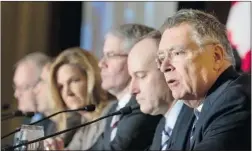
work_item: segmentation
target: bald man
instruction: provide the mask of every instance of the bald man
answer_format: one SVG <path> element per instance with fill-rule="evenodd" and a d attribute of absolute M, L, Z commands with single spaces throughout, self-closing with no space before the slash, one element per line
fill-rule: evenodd
<path fill-rule="evenodd" d="M 128 65 L 129 73 L 132 78 L 130 88 L 132 94 L 136 95 L 137 102 L 140 104 L 141 112 L 152 115 L 163 115 L 162 119 L 159 123 L 156 129 L 155 135 L 151 146 L 150 146 L 149 150 L 166 150 L 170 143 L 169 140 L 172 134 L 172 132 L 178 118 L 184 117 L 183 115 L 192 113 L 192 110 L 185 106 L 181 100 L 175 100 L 172 96 L 171 91 L 167 85 L 165 79 L 164 75 L 158 68 L 155 61 L 156 54 L 158 49 L 158 45 L 161 38 L 160 32 L 153 32 L 142 38 L 135 44 L 130 53 L 128 57 Z"/>

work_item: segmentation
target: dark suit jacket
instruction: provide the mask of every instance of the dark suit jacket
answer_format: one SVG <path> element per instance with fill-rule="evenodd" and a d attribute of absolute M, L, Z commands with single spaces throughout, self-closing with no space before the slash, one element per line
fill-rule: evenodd
<path fill-rule="evenodd" d="M 225 72 L 221 74 L 209 91 L 203 103 L 203 107 L 200 114 L 198 122 L 197 122 L 192 143 L 193 144 L 189 145 L 189 134 L 191 130 L 194 117 L 195 116 L 191 116 L 190 121 L 183 129 L 181 125 L 186 122 L 180 121 L 180 129 L 176 133 L 177 137 L 173 138 L 173 142 L 169 149 L 172 150 L 183 150 L 187 149 L 194 150 L 250 150 L 251 140 L 251 86 L 251 79 L 250 75 L 239 75 L 234 71 L 233 67 L 229 67 Z"/>
<path fill-rule="evenodd" d="M 159 123 L 156 129 L 154 137 L 151 145 L 148 150 L 154 150 L 152 151 L 156 150 L 156 151 L 161 149 L 162 136 L 162 132 L 165 126 L 165 121 L 166 121 L 165 117 L 162 117 L 162 118 Z"/>
<path fill-rule="evenodd" d="M 171 137 L 169 140 L 168 145 L 167 143 L 167 148 L 169 148 L 172 143 L 171 138 L 173 137 L 177 137 L 177 136 L 173 134 L 175 130 L 175 134 L 177 133 L 176 131 L 184 129 L 185 125 L 186 124 L 188 123 L 193 112 L 193 109 L 190 108 L 185 105 L 183 105 L 183 106 L 175 124 L 173 130 Z M 162 134 L 163 128 L 164 130 L 165 122 L 165 117 L 163 117 L 160 121 L 158 126 L 157 126 L 155 134 L 153 140 L 152 144 L 149 149 L 150 150 L 156 151 L 157 150 L 161 150 Z M 175 128 L 179 126 L 179 123 L 180 125 L 182 127 L 177 128 Z M 181 121 L 185 122 L 186 123 L 180 124 L 182 122 Z"/>
<path fill-rule="evenodd" d="M 116 136 L 112 142 L 110 140 L 111 130 L 110 125 L 112 118 L 112 117 L 108 118 L 106 122 L 106 125 L 104 133 L 100 136 L 98 140 L 95 144 L 90 150 L 144 150 L 148 146 L 151 144 L 155 131 L 157 125 L 162 116 L 152 116 L 144 114 L 139 110 L 135 110 L 130 114 L 122 116 L 122 117 L 118 124 Z M 128 104 L 125 105 L 128 106 L 133 106 L 137 104 L 137 103 L 134 97 L 132 97 Z M 112 106 L 110 111 L 108 112 L 110 113 L 115 112 L 117 105 L 117 103 Z"/>

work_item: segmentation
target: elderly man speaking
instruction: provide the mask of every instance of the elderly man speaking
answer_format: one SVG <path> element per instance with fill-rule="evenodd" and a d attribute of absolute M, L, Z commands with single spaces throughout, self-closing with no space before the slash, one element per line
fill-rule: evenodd
<path fill-rule="evenodd" d="M 251 146 L 251 93 L 251 79 L 250 75 L 240 75 L 234 70 L 233 63 L 234 61 L 233 52 L 227 38 L 225 26 L 218 21 L 214 16 L 197 10 L 180 10 L 173 16 L 168 18 L 165 22 L 161 30 L 162 36 L 157 55 L 157 62 L 158 66 L 165 76 L 166 82 L 171 90 L 174 98 L 184 100 L 185 104 L 194 109 L 190 124 L 186 125 L 182 121 L 173 131 L 175 137 L 170 138 L 172 143 L 169 149 L 174 150 L 250 150 Z"/>

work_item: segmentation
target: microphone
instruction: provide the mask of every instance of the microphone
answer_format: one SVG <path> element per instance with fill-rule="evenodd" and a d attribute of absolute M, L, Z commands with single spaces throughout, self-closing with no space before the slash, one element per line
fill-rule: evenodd
<path fill-rule="evenodd" d="M 69 112 L 82 111 L 86 111 L 90 112 L 94 111 L 96 107 L 95 106 L 94 104 L 89 104 L 91 105 L 88 105 L 84 107 L 78 109 L 70 110 L 66 110 L 60 111 L 50 115 L 51 116 L 48 116 L 42 119 L 32 123 L 28 124 L 29 125 L 34 125 L 48 119 L 61 113 Z M 21 130 L 19 129 L 21 128 L 17 128 L 17 129 L 1 137 L 1 139 L 5 138 Z"/>
<path fill-rule="evenodd" d="M 12 112 L 14 113 L 10 113 L 2 116 L 6 116 L 0 120 L 3 121 L 4 121 L 14 117 L 23 117 L 21 116 L 32 117 L 34 114 L 34 112 L 24 112 L 18 110 L 16 111 Z"/>
<path fill-rule="evenodd" d="M 115 112 L 99 118 L 95 120 L 79 125 L 62 131 L 56 133 L 43 137 L 37 139 L 24 143 L 13 146 L 5 147 L 7 148 L 2 148 L 3 151 L 3 149 L 6 150 L 12 150 L 19 147 L 34 143 L 40 141 L 44 140 L 48 138 L 53 137 L 57 135 L 59 135 L 66 132 L 77 129 L 81 127 L 83 127 L 89 125 L 93 123 L 109 117 L 111 116 L 118 115 L 122 114 L 123 115 L 129 114 L 133 112 L 133 110 L 137 110 L 141 107 L 138 105 L 133 107 L 128 106 L 123 108 L 118 111 Z"/>
<path fill-rule="evenodd" d="M 133 110 L 136 110 L 141 108 L 139 107 L 141 106 L 137 105 L 132 107 L 128 106 L 123 108 L 118 111 L 115 112 L 110 115 L 111 116 L 122 114 L 125 114 L 123 115 L 128 114 L 129 114 L 133 112 Z"/>

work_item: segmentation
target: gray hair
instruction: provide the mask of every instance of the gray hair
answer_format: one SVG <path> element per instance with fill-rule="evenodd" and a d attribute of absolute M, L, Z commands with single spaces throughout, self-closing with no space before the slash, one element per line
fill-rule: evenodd
<path fill-rule="evenodd" d="M 214 16 L 210 14 L 206 13 L 202 11 L 190 9 L 181 9 L 181 10 L 171 17 L 168 18 L 162 26 L 160 30 L 162 34 L 167 28 L 171 28 L 177 26 L 178 26 L 183 23 L 187 23 L 192 26 L 193 30 L 193 35 L 192 37 L 200 47 L 204 44 L 203 41 L 205 42 L 209 42 L 218 43 L 222 45 L 226 52 L 226 59 L 232 63 L 234 67 L 235 66 L 235 62 L 232 48 L 228 40 L 226 32 L 226 26 L 219 22 L 219 20 Z"/>
<path fill-rule="evenodd" d="M 43 68 L 46 64 L 51 62 L 52 61 L 50 57 L 45 54 L 41 52 L 35 52 L 31 53 L 27 55 L 21 59 L 16 63 L 14 67 L 15 67 L 15 68 L 21 64 L 29 62 L 35 63 L 33 64 L 36 66 L 38 73 L 39 74 L 40 74 Z"/>
<path fill-rule="evenodd" d="M 157 45 L 158 46 L 161 40 L 161 36 L 162 36 L 160 31 L 156 30 L 153 31 L 139 38 L 136 42 L 137 43 L 145 39 L 151 39 L 155 40 L 155 41 Z"/>
<path fill-rule="evenodd" d="M 123 51 L 126 51 L 126 53 L 130 53 L 129 52 L 134 45 L 136 44 L 139 38 L 149 33 L 150 32 L 155 30 L 154 28 L 146 26 L 147 25 L 135 24 L 124 24 L 120 26 L 110 30 L 107 35 L 110 34 L 119 38 L 123 40 Z"/>

